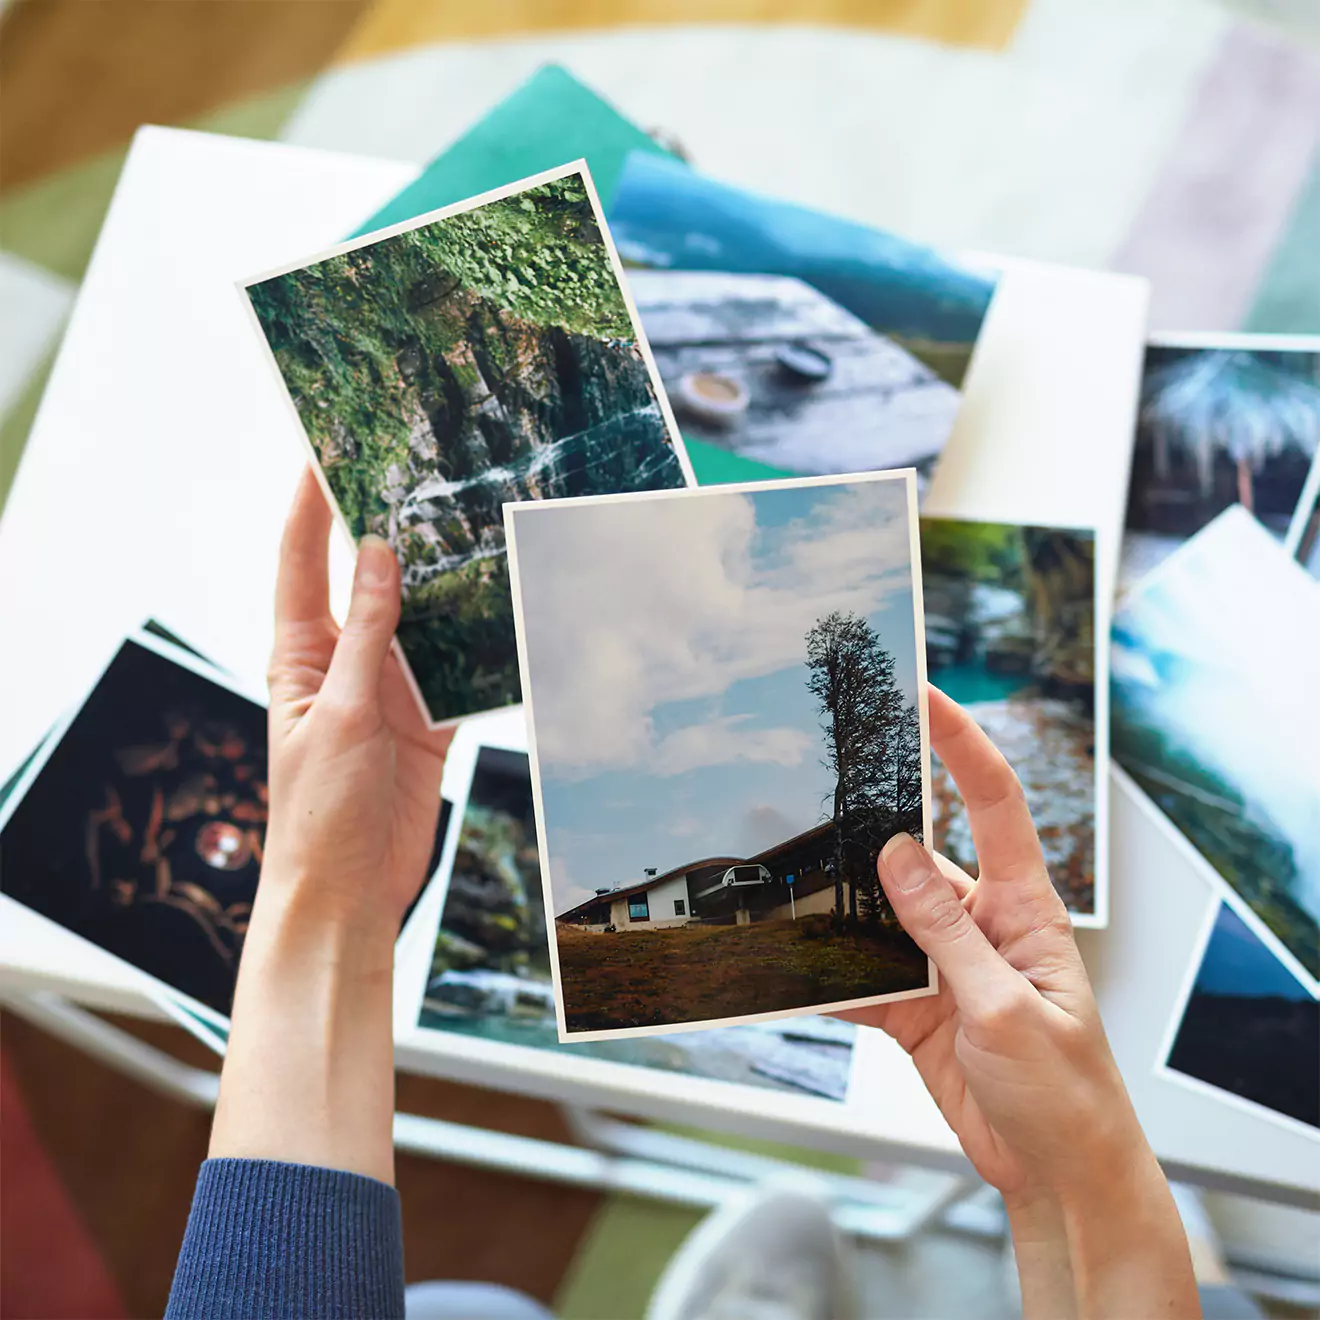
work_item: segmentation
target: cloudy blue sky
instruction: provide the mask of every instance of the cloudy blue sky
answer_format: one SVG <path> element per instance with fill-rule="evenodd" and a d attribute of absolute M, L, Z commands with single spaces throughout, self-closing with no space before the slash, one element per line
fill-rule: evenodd
<path fill-rule="evenodd" d="M 866 616 L 895 658 L 897 680 L 910 701 L 917 690 L 907 485 L 891 478 L 744 493 L 721 492 L 571 505 L 552 500 L 515 511 L 515 543 L 555 907 L 561 912 L 603 886 L 640 880 L 647 866 L 662 870 L 708 855 L 747 855 L 824 820 L 832 785 L 824 766 L 818 711 L 806 687 L 805 635 L 816 620 L 837 608 Z"/>

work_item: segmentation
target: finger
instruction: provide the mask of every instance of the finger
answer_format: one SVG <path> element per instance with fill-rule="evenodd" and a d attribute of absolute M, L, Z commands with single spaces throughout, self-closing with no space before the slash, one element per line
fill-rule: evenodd
<path fill-rule="evenodd" d="M 929 689 L 929 711 L 931 746 L 948 770 L 965 803 L 981 875 L 994 880 L 1030 880 L 1040 890 L 1051 887 L 1040 844 L 1019 780 L 1010 765 L 973 718 L 949 697 L 932 685 Z"/>
<path fill-rule="evenodd" d="M 437 788 L 444 759 L 455 731 L 453 725 L 435 730 L 429 727 L 397 654 L 393 649 L 386 660 L 380 690 L 380 707 L 382 715 L 401 744 L 435 759 L 435 772 Z"/>
<path fill-rule="evenodd" d="M 310 468 L 304 469 L 283 532 L 276 584 L 274 644 L 268 667 L 272 719 L 284 723 L 299 718 L 321 687 L 331 656 L 337 630 L 328 607 L 328 537 L 331 521 L 331 512 Z"/>
<path fill-rule="evenodd" d="M 368 536 L 360 541 L 349 610 L 332 658 L 323 691 L 346 705 L 365 706 L 378 710 L 382 676 L 400 614 L 400 577 L 397 559 L 390 545 L 380 537 Z"/>
<path fill-rule="evenodd" d="M 276 587 L 276 632 L 289 625 L 330 622 L 328 575 L 328 539 L 331 523 L 331 511 L 310 467 L 303 472 L 284 528 Z"/>
<path fill-rule="evenodd" d="M 931 848 L 930 851 L 940 871 L 953 887 L 960 900 L 966 898 L 973 888 L 976 882 L 971 876 L 955 863 L 938 851 Z"/>
<path fill-rule="evenodd" d="M 933 961 L 947 982 L 960 1006 L 974 1002 L 1011 972 L 966 910 L 958 894 L 927 851 L 909 835 L 900 832 L 887 842 L 877 862 L 877 873 L 886 894 L 902 926 Z"/>

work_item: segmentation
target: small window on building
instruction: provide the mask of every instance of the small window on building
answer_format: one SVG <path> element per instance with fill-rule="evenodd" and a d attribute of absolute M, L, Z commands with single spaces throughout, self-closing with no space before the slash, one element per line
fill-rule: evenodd
<path fill-rule="evenodd" d="M 674 902 L 674 911 L 676 916 L 686 916 L 685 905 L 685 900 L 677 899 Z"/>
<path fill-rule="evenodd" d="M 649 910 L 648 895 L 644 892 L 629 898 L 629 921 L 649 921 Z"/>

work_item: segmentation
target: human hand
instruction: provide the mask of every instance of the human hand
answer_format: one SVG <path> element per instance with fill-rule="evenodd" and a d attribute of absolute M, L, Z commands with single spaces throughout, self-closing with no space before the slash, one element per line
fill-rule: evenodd
<path fill-rule="evenodd" d="M 888 842 L 877 864 L 879 879 L 902 925 L 936 964 L 941 975 L 939 994 L 842 1014 L 886 1031 L 911 1055 L 929 1091 L 979 1174 L 1003 1194 L 1017 1254 L 1026 1317 L 1189 1317 L 1200 1314 L 1185 1236 L 1166 1182 L 1140 1127 L 1106 1037 L 1065 907 L 1051 883 L 1022 789 L 1013 771 L 970 716 L 943 693 L 930 688 L 930 740 L 964 797 L 979 865 L 977 881 L 903 834 Z"/>
<path fill-rule="evenodd" d="M 270 664 L 269 771 L 271 810 L 262 875 L 262 892 L 306 893 L 319 912 L 388 926 L 394 934 L 420 885 L 434 844 L 443 761 L 453 731 L 429 732 L 391 645 L 400 610 L 400 581 L 396 555 L 382 539 L 365 537 L 360 545 L 349 613 L 341 631 L 329 611 L 327 551 L 332 514 L 310 468 L 299 485 L 284 533 L 276 595 L 276 636 Z"/>
<path fill-rule="evenodd" d="M 368 538 L 360 546 L 349 614 L 341 631 L 329 613 L 327 557 L 331 512 L 309 469 L 298 488 L 283 538 L 276 594 L 276 637 L 270 665 L 269 760 L 270 814 L 260 881 L 242 955 L 210 1149 L 212 1157 L 262 1158 L 337 1168 L 392 1182 L 393 1065 L 392 1014 L 393 950 L 402 916 L 423 881 L 437 826 L 440 780 L 450 733 L 428 731 L 391 645 L 400 610 L 399 570 L 388 544 Z"/>
<path fill-rule="evenodd" d="M 1107 1041 L 1064 905 L 1051 883 L 1033 823 L 1015 773 L 970 716 L 943 693 L 930 688 L 931 741 L 965 799 L 981 875 L 975 882 L 944 857 L 934 857 L 905 834 L 889 841 L 878 863 L 878 876 L 899 920 L 940 969 L 939 995 L 854 1011 L 848 1017 L 886 1030 L 913 1058 L 924 1081 L 981 1177 L 1007 1195 L 1064 1178 L 1097 1147 L 1117 1147 L 1141 1134 Z"/>

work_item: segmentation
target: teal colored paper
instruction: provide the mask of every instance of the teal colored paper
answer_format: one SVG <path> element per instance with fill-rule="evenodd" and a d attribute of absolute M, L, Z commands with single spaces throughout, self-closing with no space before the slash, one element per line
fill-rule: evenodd
<path fill-rule="evenodd" d="M 607 216 L 629 153 L 640 151 L 670 157 L 660 146 L 606 102 L 558 66 L 547 65 L 486 115 L 452 146 L 428 165 L 420 176 L 362 225 L 352 238 L 407 221 L 437 209 L 580 158 L 585 158 Z M 684 439 L 699 485 L 712 485 L 782 478 L 789 474 L 706 443 Z"/>
<path fill-rule="evenodd" d="M 603 206 L 608 212 L 627 154 L 637 150 L 667 155 L 651 138 L 559 66 L 547 64 L 427 166 L 420 176 L 361 226 L 354 237 L 409 220 L 431 211 L 585 157 Z"/>

